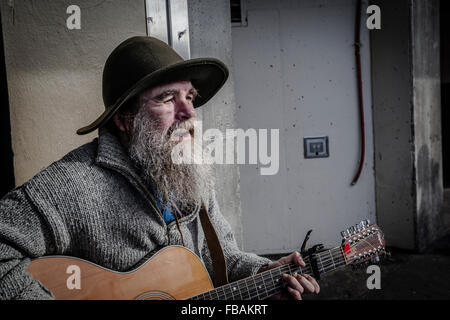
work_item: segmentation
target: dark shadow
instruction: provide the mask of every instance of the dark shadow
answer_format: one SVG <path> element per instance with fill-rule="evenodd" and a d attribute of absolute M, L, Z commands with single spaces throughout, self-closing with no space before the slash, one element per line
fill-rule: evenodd
<path fill-rule="evenodd" d="M 11 142 L 11 130 L 10 121 L 9 102 L 7 81 L 6 74 L 6 68 L 4 51 L 3 34 L 1 19 L 1 14 L 0 17 L 0 100 L 0 150 L 2 150 L 0 159 L 1 165 L 0 194 L 0 198 L 14 188 L 15 184 L 14 178 L 13 157 Z"/>
<path fill-rule="evenodd" d="M 447 18 L 450 14 L 450 1 L 441 1 L 440 17 L 441 29 L 440 31 L 441 37 L 441 94 L 442 140 L 443 168 L 443 180 L 444 188 L 450 188 L 450 125 L 449 127 L 450 119 L 450 43 L 450 39 L 447 34 L 450 30 L 450 19 Z"/>

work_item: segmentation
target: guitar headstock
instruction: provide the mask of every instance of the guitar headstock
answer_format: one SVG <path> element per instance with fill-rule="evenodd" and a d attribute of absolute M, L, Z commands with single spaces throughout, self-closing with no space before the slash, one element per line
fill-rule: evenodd
<path fill-rule="evenodd" d="M 375 261 L 379 260 L 379 256 L 386 254 L 384 235 L 378 226 L 374 224 L 370 224 L 369 220 L 365 220 L 356 225 L 351 227 L 345 231 L 341 232 L 343 239 L 342 248 L 347 264 L 355 266 L 362 264 L 368 261 Z"/>

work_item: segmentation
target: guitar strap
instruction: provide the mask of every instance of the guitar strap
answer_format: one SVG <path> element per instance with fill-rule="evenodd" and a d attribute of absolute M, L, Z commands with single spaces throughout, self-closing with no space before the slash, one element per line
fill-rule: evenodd
<path fill-rule="evenodd" d="M 216 288 L 224 285 L 228 283 L 226 263 L 224 255 L 219 239 L 212 223 L 210 219 L 205 205 L 202 200 L 202 205 L 199 213 L 202 226 L 205 236 L 210 253 L 212 261 L 214 278 L 214 285 Z"/>

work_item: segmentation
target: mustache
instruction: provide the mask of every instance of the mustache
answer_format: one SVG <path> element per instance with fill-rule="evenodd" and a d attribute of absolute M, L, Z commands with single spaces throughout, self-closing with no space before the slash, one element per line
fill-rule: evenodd
<path fill-rule="evenodd" d="M 176 123 L 174 124 L 168 129 L 167 134 L 168 137 L 174 137 L 181 136 L 187 133 L 190 133 L 193 137 L 195 125 L 195 120 L 191 118 L 182 122 Z"/>

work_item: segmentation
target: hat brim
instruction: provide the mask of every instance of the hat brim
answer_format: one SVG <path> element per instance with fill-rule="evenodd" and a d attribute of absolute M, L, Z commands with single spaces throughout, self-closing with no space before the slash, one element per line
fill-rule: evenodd
<path fill-rule="evenodd" d="M 207 102 L 217 93 L 227 80 L 229 73 L 227 68 L 220 60 L 213 58 L 198 58 L 180 62 L 158 70 L 147 75 L 139 81 L 119 98 L 113 105 L 107 106 L 104 112 L 93 122 L 87 126 L 77 130 L 77 134 L 82 135 L 87 134 L 101 127 L 109 121 L 125 103 L 143 91 L 152 87 L 180 80 L 190 80 L 199 93 L 199 95 L 194 102 L 194 107 L 196 108 L 201 106 Z"/>

